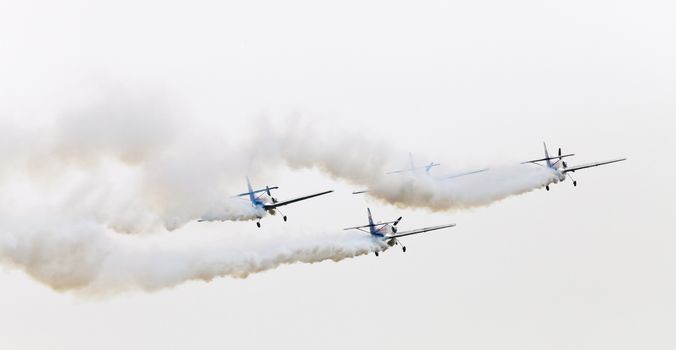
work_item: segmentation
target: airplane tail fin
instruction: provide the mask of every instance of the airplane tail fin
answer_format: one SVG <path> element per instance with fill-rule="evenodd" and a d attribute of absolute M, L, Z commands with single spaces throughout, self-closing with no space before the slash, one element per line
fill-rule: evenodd
<path fill-rule="evenodd" d="M 367 207 L 369 225 L 370 234 L 375 235 L 375 230 L 374 223 L 372 218 L 372 214 L 369 207 L 368 209 Z"/>
<path fill-rule="evenodd" d="M 246 179 L 247 181 L 247 185 L 249 197 L 252 202 L 254 202 L 255 198 L 254 195 L 254 191 L 253 191 L 251 183 L 249 178 L 247 175 Z"/>
<path fill-rule="evenodd" d="M 544 152 L 547 165 L 549 166 L 547 167 L 552 167 L 552 162 L 551 162 L 549 154 L 547 148 L 546 143 L 543 141 Z"/>

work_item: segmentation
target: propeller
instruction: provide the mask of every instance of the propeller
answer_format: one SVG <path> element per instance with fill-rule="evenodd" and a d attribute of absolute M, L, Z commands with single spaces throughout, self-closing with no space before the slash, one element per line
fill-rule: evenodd
<path fill-rule="evenodd" d="M 271 196 L 271 191 L 269 186 L 267 184 L 266 187 L 266 192 L 268 196 Z"/>
<path fill-rule="evenodd" d="M 564 162 L 562 159 L 562 165 L 564 169 L 567 168 L 567 164 L 565 160 Z M 562 153 L 562 149 L 560 148 L 558 148 L 558 153 L 559 157 L 561 157 Z M 558 158 L 560 159 L 562 158 Z"/>
<path fill-rule="evenodd" d="M 397 232 L 397 227 L 396 227 L 400 221 L 401 221 L 402 217 L 399 217 L 393 224 L 391 228 L 392 232 L 396 234 Z"/>
<path fill-rule="evenodd" d="M 393 224 L 393 226 L 397 226 L 400 221 L 401 221 L 403 217 L 400 216 Z"/>

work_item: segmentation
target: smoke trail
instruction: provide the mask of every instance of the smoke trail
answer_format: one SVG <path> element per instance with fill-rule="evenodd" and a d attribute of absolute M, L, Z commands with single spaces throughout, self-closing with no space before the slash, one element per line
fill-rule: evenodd
<path fill-rule="evenodd" d="M 365 254 L 382 248 L 381 243 L 361 233 L 355 232 L 327 232 L 310 234 L 292 233 L 258 235 L 226 233 L 188 235 L 177 232 L 151 236 L 123 235 L 116 234 L 91 221 L 64 221 L 41 218 L 39 223 L 21 220 L 13 220 L 14 225 L 9 224 L 10 220 L 3 218 L 0 230 L 0 261 L 21 269 L 34 278 L 58 291 L 74 291 L 79 293 L 100 295 L 132 290 L 152 291 L 175 286 L 190 280 L 209 281 L 217 277 L 227 276 L 244 279 L 251 274 L 276 268 L 281 265 L 301 262 L 312 263 L 328 260 L 337 261 Z"/>
<path fill-rule="evenodd" d="M 332 125 L 317 125 L 308 120 L 298 119 L 279 125 L 271 120 L 259 121 L 250 137 L 243 142 L 227 145 L 227 125 L 201 125 L 181 119 L 169 98 L 154 94 L 133 94 L 116 90 L 66 113 L 56 120 L 52 129 L 43 130 L 29 138 L 38 142 L 28 153 L 0 149 L 0 155 L 10 155 L 21 160 L 8 164 L 24 163 L 24 173 L 18 173 L 19 178 L 28 173 L 35 182 L 50 184 L 54 187 L 63 187 L 62 181 L 71 181 L 69 205 L 79 210 L 81 217 L 94 217 L 99 222 L 119 232 L 146 232 L 160 227 L 173 230 L 194 219 L 223 220 L 249 220 L 261 214 L 239 202 L 224 199 L 242 191 L 243 177 L 250 172 L 271 175 L 283 167 L 295 169 L 315 168 L 333 178 L 350 182 L 358 189 L 369 188 L 369 195 L 384 202 L 403 207 L 425 208 L 436 211 L 451 210 L 487 205 L 510 196 L 524 193 L 556 181 L 554 174 L 546 169 L 526 165 L 492 166 L 489 172 L 443 181 L 436 181 L 423 175 L 384 175 L 389 170 L 396 169 L 406 152 L 397 150 L 389 144 L 368 135 L 341 130 Z M 20 168 L 0 164 L 0 175 Z M 17 141 L 25 138 L 12 137 L 11 131 L 6 139 Z M 12 143 L 4 142 L 0 146 L 12 148 Z M 450 169 L 448 173 L 473 169 Z M 435 169 L 436 174 L 444 169 Z"/>
<path fill-rule="evenodd" d="M 522 194 L 558 181 L 556 175 L 548 168 L 522 164 L 492 165 L 489 171 L 451 179 L 442 179 L 424 172 L 386 175 L 389 170 L 397 169 L 394 154 L 403 155 L 407 152 L 397 151 L 386 143 L 335 128 L 318 129 L 307 123 L 295 121 L 293 130 L 277 125 L 266 131 L 271 140 L 265 152 L 273 155 L 286 165 L 294 169 L 313 168 L 317 169 L 333 178 L 347 181 L 359 189 L 368 188 L 368 194 L 384 202 L 404 208 L 424 208 L 436 211 L 456 210 L 487 205 L 514 195 Z M 456 171 L 446 171 L 450 174 L 474 169 L 456 169 Z"/>
<path fill-rule="evenodd" d="M 207 140 L 199 135 L 192 135 L 189 123 L 179 115 L 166 95 L 110 89 L 88 102 L 59 115 L 52 123 L 38 129 L 26 129 L 10 124 L 0 130 L 0 190 L 10 188 L 18 183 L 27 182 L 31 189 L 59 201 L 78 217 L 93 218 L 98 222 L 120 233 L 148 232 L 165 228 L 173 230 L 196 218 L 205 217 L 218 220 L 249 220 L 261 214 L 241 202 L 227 199 L 234 193 L 241 192 L 248 165 L 248 153 L 236 152 L 237 147 L 227 147 L 227 140 Z"/>
<path fill-rule="evenodd" d="M 436 211 L 443 211 L 455 209 L 461 209 L 484 206 L 511 196 L 522 194 L 547 185 L 558 180 L 555 175 L 549 168 L 524 165 L 514 165 L 510 166 L 499 166 L 486 172 L 452 179 L 437 179 L 427 174 L 384 176 L 368 184 L 369 190 L 368 194 L 382 201 L 401 207 L 410 207 L 425 208 Z"/>
<path fill-rule="evenodd" d="M 266 215 L 265 211 L 259 208 L 254 208 L 249 201 L 238 198 L 220 198 L 217 202 L 211 205 L 209 210 L 206 213 L 202 215 L 200 219 L 206 221 L 246 221 L 253 220 Z"/>
<path fill-rule="evenodd" d="M 282 264 L 342 259 L 368 253 L 380 248 L 381 244 L 360 233 L 338 232 L 247 235 L 227 230 L 216 235 L 184 233 L 186 223 L 201 218 L 211 220 L 248 220 L 260 215 L 248 202 L 230 198 L 241 191 L 244 176 L 251 172 L 273 177 L 276 170 L 286 167 L 297 169 L 315 168 L 328 175 L 369 189 L 372 196 L 401 207 L 419 207 L 434 210 L 458 209 L 484 205 L 543 186 L 555 179 L 547 169 L 519 166 L 494 167 L 491 172 L 445 181 L 417 175 L 389 176 L 383 173 L 396 167 L 395 155 L 407 153 L 370 137 L 330 128 L 323 130 L 308 122 L 289 123 L 293 128 L 278 127 L 271 123 L 257 124 L 257 132 L 243 142 L 227 141 L 240 131 L 228 132 L 229 125 L 202 125 L 180 117 L 165 97 L 153 95 L 145 96 L 116 92 L 69 111 L 40 129 L 23 130 L 11 126 L 0 130 L 0 220 L 0 262 L 14 266 L 55 289 L 91 293 L 102 293 L 138 289 L 150 291 L 170 287 L 189 280 L 210 280 L 219 276 L 245 277 L 252 273 L 272 269 Z M 270 125 L 271 130 L 263 130 L 259 125 Z"/>

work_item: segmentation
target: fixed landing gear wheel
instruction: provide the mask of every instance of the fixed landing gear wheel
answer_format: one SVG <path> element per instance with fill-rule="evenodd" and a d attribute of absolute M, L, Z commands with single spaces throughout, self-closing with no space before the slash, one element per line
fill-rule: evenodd
<path fill-rule="evenodd" d="M 259 229 L 261 226 L 260 222 L 257 222 L 256 224 Z"/>
<path fill-rule="evenodd" d="M 404 247 L 406 246 L 402 247 L 402 251 L 405 252 L 406 252 L 406 247 Z"/>
<path fill-rule="evenodd" d="M 547 187 L 546 185 L 546 190 L 549 191 L 550 190 L 548 185 Z"/>
<path fill-rule="evenodd" d="M 287 220 L 287 216 L 283 216 L 283 219 L 285 223 Z"/>
<path fill-rule="evenodd" d="M 574 187 L 576 187 L 577 183 L 578 182 L 574 181 L 573 182 Z"/>
<path fill-rule="evenodd" d="M 379 253 L 378 252 L 374 252 L 377 257 L 379 256 Z"/>

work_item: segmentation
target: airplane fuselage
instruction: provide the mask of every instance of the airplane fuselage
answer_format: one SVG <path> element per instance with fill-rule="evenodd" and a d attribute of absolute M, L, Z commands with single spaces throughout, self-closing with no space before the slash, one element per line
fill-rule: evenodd
<path fill-rule="evenodd" d="M 544 151 L 546 160 L 546 164 L 548 168 L 552 170 L 556 176 L 556 178 L 559 180 L 555 182 L 561 181 L 565 181 L 566 177 L 565 173 L 561 172 L 560 170 L 562 167 L 562 163 L 561 159 L 556 160 L 558 161 L 552 162 L 552 158 L 549 155 L 546 145 L 544 145 Z M 561 154 L 561 149 L 559 149 L 559 157 Z"/>
<path fill-rule="evenodd" d="M 566 178 L 566 174 L 561 171 L 560 170 L 561 166 L 559 165 L 555 165 L 549 168 L 554 172 L 554 173 L 558 181 L 564 181 Z"/>
<path fill-rule="evenodd" d="M 387 224 L 377 229 L 372 225 L 370 229 L 372 239 L 378 243 L 381 247 L 380 252 L 382 252 L 399 243 L 396 238 L 389 238 L 388 235 L 391 234 L 396 233 L 396 228 L 389 224 Z"/>
<path fill-rule="evenodd" d="M 253 199 L 251 203 L 253 207 L 254 207 L 256 211 L 256 215 L 259 219 L 265 216 L 266 212 L 270 214 L 271 215 L 275 215 L 276 213 L 275 209 L 271 209 L 267 210 L 265 209 L 266 203 L 261 200 L 257 198 Z"/>

